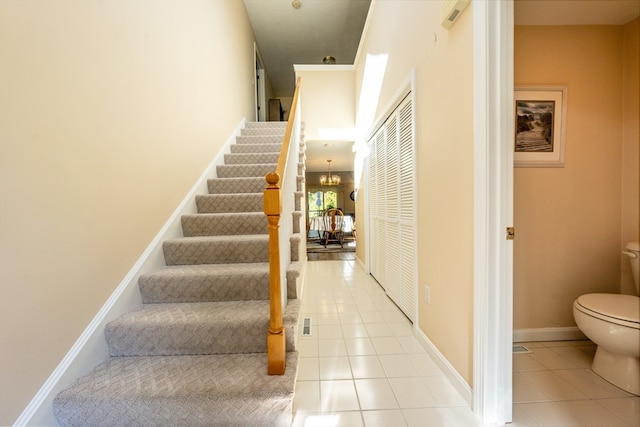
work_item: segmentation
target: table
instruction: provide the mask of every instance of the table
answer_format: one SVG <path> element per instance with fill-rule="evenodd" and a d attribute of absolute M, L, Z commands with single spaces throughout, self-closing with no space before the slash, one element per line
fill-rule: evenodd
<path fill-rule="evenodd" d="M 320 217 L 315 217 L 310 220 L 310 224 L 309 231 L 316 231 L 319 238 L 321 234 L 320 232 L 325 230 L 323 218 L 322 216 L 318 216 Z M 343 218 L 343 224 L 342 231 L 346 233 L 353 233 L 353 217 L 346 214 Z"/>

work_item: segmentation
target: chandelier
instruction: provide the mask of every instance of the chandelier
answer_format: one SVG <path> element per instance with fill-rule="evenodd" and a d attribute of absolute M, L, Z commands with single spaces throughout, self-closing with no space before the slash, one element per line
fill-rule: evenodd
<path fill-rule="evenodd" d="M 328 176 L 326 175 L 321 175 L 320 178 L 320 184 L 323 186 L 335 186 L 340 185 L 341 180 L 340 176 L 331 174 L 331 161 L 333 160 L 327 160 L 329 166 L 328 167 Z"/>

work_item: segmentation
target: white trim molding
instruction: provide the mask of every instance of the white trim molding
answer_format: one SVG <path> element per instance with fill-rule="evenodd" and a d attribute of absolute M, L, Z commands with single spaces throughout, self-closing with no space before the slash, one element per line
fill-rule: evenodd
<path fill-rule="evenodd" d="M 331 64 L 293 64 L 294 70 L 295 72 L 302 71 L 354 71 L 356 66 L 347 64 L 348 65 L 338 64 L 339 65 Z"/>
<path fill-rule="evenodd" d="M 571 341 L 586 340 L 587 338 L 578 327 L 551 327 L 547 328 L 519 329 L 513 331 L 513 342 L 527 342 L 550 341 Z"/>
<path fill-rule="evenodd" d="M 513 0 L 501 1 L 477 1 L 473 3 L 474 127 L 474 270 L 473 412 L 485 424 L 503 424 L 512 420 L 512 380 L 513 242 L 506 239 L 506 228 L 513 225 L 513 122 Z"/>
<path fill-rule="evenodd" d="M 471 406 L 472 402 L 472 389 L 464 379 L 437 348 L 419 328 L 414 323 L 414 330 L 417 340 L 425 349 L 431 358 L 438 366 L 445 376 L 451 383 L 455 389 L 459 392 L 465 401 Z"/>
<path fill-rule="evenodd" d="M 110 356 L 104 336 L 104 328 L 107 323 L 123 313 L 141 304 L 141 299 L 138 288 L 138 278 L 143 274 L 164 266 L 165 264 L 162 248 L 163 240 L 182 237 L 181 218 L 184 214 L 195 213 L 196 207 L 194 201 L 196 194 L 208 194 L 207 179 L 216 176 L 216 166 L 224 162 L 224 153 L 229 152 L 229 147 L 246 123 L 243 118 L 223 147 L 151 242 L 146 249 L 78 339 L 15 422 L 13 426 L 45 426 L 58 425 L 54 415 L 52 403 L 56 394 L 78 377 L 88 372 Z"/>

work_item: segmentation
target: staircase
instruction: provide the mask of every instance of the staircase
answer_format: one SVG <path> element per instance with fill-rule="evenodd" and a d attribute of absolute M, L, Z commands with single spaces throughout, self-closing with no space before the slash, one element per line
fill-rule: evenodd
<path fill-rule="evenodd" d="M 300 195 L 305 194 L 298 188 L 294 218 L 282 218 L 281 221 L 294 221 L 291 251 L 292 262 L 286 273 L 288 303 L 284 309 L 284 322 L 286 334 L 287 368 L 284 375 L 267 375 L 266 336 L 269 324 L 269 264 L 267 220 L 263 212 L 264 175 L 275 169 L 286 124 L 279 122 L 248 123 L 225 156 L 225 164 L 217 167 L 217 178 L 208 180 L 209 194 L 196 196 L 197 214 L 182 216 L 183 237 L 162 243 L 166 267 L 139 277 L 139 286 L 143 305 L 107 324 L 105 334 L 110 354 L 110 358 L 56 396 L 53 405 L 55 415 L 62 426 L 290 426 L 292 418 L 292 404 L 298 360 L 295 341 L 299 310 L 298 290 L 301 267 L 298 261 L 300 254 Z M 297 185 L 304 183 L 303 174 Z"/>

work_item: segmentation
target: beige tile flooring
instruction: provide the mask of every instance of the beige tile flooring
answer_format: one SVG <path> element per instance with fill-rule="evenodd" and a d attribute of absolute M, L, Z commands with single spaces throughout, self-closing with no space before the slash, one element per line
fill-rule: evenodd
<path fill-rule="evenodd" d="M 387 297 L 379 285 L 353 261 L 318 261 L 307 263 L 300 318 L 311 317 L 312 335 L 299 337 L 300 362 L 294 404 L 294 427 L 421 426 L 481 426 L 465 401 L 450 383 L 413 335 L 410 322 Z M 640 426 L 640 399 L 616 388 L 592 373 L 589 368 L 595 348 L 589 341 L 571 342 L 524 343 L 533 353 L 513 355 L 513 426 Z"/>

